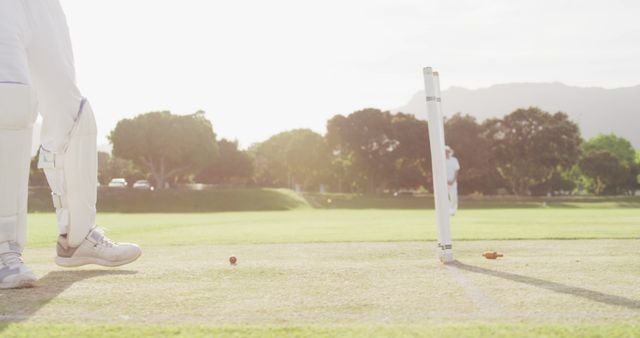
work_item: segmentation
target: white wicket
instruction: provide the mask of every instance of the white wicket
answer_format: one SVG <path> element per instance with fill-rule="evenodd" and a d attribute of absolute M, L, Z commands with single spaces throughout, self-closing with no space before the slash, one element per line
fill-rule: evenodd
<path fill-rule="evenodd" d="M 449 206 L 446 171 L 445 148 L 444 128 L 439 79 L 438 73 L 433 71 L 431 67 L 424 67 L 425 92 L 427 104 L 429 138 L 432 160 L 432 165 L 436 219 L 438 231 L 438 257 L 444 263 L 448 263 L 453 261 L 452 241 L 451 236 Z"/>

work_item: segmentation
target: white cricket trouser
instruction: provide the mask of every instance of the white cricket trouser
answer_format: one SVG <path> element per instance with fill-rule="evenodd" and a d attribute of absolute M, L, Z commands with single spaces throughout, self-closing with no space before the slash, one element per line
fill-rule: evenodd
<path fill-rule="evenodd" d="M 449 185 L 448 186 L 448 192 L 450 204 L 450 214 L 453 215 L 457 212 L 458 206 L 458 199 L 457 182 L 453 183 L 455 184 Z"/>
<path fill-rule="evenodd" d="M 21 251 L 26 243 L 26 220 L 30 155 L 32 127 L 38 111 L 43 118 L 39 167 L 43 168 L 52 189 L 60 231 L 69 234 L 70 245 L 77 246 L 95 224 L 95 208 L 97 177 L 95 120 L 89 104 L 83 98 L 76 84 L 73 53 L 65 16 L 58 0 L 0 0 L 0 243 L 0 254 L 18 246 Z"/>

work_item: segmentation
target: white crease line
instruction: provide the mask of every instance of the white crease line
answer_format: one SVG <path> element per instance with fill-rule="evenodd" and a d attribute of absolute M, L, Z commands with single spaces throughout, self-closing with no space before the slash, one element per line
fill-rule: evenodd
<path fill-rule="evenodd" d="M 445 265 L 445 268 L 459 285 L 464 289 L 466 294 L 474 301 L 482 317 L 503 317 L 503 312 L 492 299 L 483 292 L 471 282 L 469 280 L 461 270 L 452 265 Z"/>

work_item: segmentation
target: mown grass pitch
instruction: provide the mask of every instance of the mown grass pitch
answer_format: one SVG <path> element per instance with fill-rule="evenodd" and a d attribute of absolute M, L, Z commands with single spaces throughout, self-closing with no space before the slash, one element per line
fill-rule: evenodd
<path fill-rule="evenodd" d="M 352 337 L 393 336 L 639 336 L 640 331 L 640 209 L 592 208 L 588 209 L 507 209 L 463 210 L 454 219 L 455 253 L 459 263 L 445 267 L 435 260 L 433 210 L 300 210 L 296 211 L 204 214 L 99 214 L 99 220 L 115 239 L 141 242 L 145 253 L 137 263 L 118 269 L 87 268 L 65 271 L 53 265 L 55 229 L 52 214 L 35 214 L 30 217 L 30 246 L 24 258 L 42 279 L 37 289 L 0 291 L 0 336 L 203 336 L 345 336 Z M 487 249 L 505 252 L 504 260 L 488 261 L 479 255 Z M 239 264 L 234 268 L 226 261 L 231 254 L 238 256 Z"/>

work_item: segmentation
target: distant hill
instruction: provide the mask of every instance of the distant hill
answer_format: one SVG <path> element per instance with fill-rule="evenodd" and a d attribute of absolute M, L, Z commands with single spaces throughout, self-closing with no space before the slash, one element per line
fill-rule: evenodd
<path fill-rule="evenodd" d="M 501 117 L 519 108 L 525 108 L 531 106 L 536 106 L 548 112 L 562 111 L 568 114 L 572 120 L 578 123 L 584 138 L 589 138 L 601 133 L 614 133 L 627 139 L 633 144 L 635 148 L 640 148 L 640 86 L 613 89 L 574 87 L 558 83 L 514 83 L 494 85 L 488 88 L 473 90 L 456 87 L 452 87 L 442 93 L 445 116 L 450 116 L 458 112 L 474 116 L 480 121 L 492 117 Z M 426 119 L 426 106 L 423 91 L 415 94 L 413 98 L 405 105 L 393 111 L 413 114 L 422 119 Z"/>

